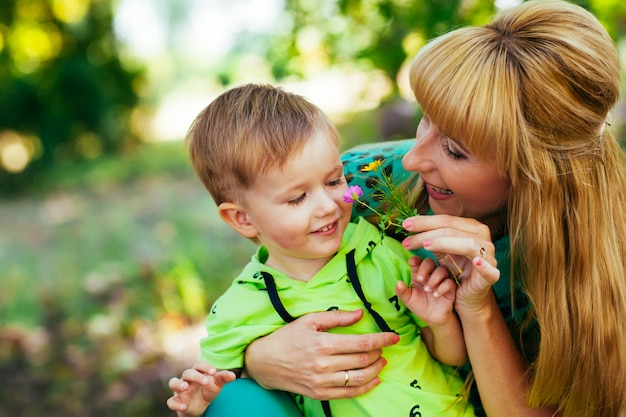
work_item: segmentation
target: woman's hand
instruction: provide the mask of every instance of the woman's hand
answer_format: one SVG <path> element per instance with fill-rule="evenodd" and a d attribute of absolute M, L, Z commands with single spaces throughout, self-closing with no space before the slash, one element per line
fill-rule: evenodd
<path fill-rule="evenodd" d="M 484 308 L 490 308 L 490 288 L 499 280 L 500 272 L 496 267 L 495 249 L 489 228 L 475 219 L 464 218 L 445 215 L 414 216 L 405 220 L 402 225 L 407 231 L 417 233 L 406 238 L 403 242 L 403 246 L 408 249 L 416 249 L 421 247 L 434 253 L 440 264 L 448 266 L 451 274 L 459 280 L 460 285 L 457 289 L 456 295 L 455 308 L 460 315 L 467 312 L 478 311 Z"/>
<path fill-rule="evenodd" d="M 278 389 L 298 393 L 316 399 L 329 399 L 350 398 L 366 393 L 380 383 L 378 375 L 387 362 L 381 356 L 383 347 L 398 343 L 399 337 L 396 333 L 378 333 L 361 335 L 328 333 L 328 329 L 353 325 L 361 319 L 363 314 L 362 309 L 353 312 L 333 311 L 308 314 L 283 327 L 267 336 L 254 341 L 247 349 L 245 360 L 247 373 L 261 385 L 267 388 Z"/>

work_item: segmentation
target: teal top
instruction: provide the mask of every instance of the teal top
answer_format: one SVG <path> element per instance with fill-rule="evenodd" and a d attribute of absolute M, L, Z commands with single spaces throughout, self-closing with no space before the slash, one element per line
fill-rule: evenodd
<path fill-rule="evenodd" d="M 243 366 L 245 349 L 251 342 L 284 326 L 285 322 L 311 312 L 335 309 L 347 310 L 364 309 L 364 317 L 353 326 L 335 328 L 330 331 L 341 333 L 364 334 L 382 331 L 394 331 L 401 337 L 398 343 L 384 349 L 383 355 L 389 362 L 379 375 L 382 383 L 369 393 L 348 400 L 331 400 L 329 404 L 333 417 L 380 416 L 389 413 L 389 406 L 393 403 L 393 415 L 474 416 L 473 406 L 460 397 L 464 380 L 450 368 L 433 359 L 421 337 L 420 327 L 425 325 L 403 305 L 395 294 L 394 287 L 399 279 L 410 285 L 411 273 L 407 261 L 411 254 L 403 248 L 399 242 L 389 237 L 383 237 L 379 230 L 361 217 L 348 226 L 338 253 L 316 274 L 307 282 L 293 279 L 266 265 L 268 253 L 266 248 L 261 247 L 229 288 L 215 303 L 206 321 L 208 335 L 201 342 L 201 359 L 220 369 L 239 368 Z M 320 401 L 298 396 L 296 400 L 306 416 L 325 417 Z"/>
<path fill-rule="evenodd" d="M 402 157 L 410 150 L 414 143 L 414 139 L 389 142 L 383 142 L 358 146 L 347 151 L 342 156 L 345 174 L 349 185 L 359 185 L 363 190 L 363 195 L 360 199 L 368 203 L 372 208 L 376 209 L 380 208 L 381 196 L 375 185 L 380 184 L 380 175 L 382 171 L 396 183 L 406 182 L 410 186 L 415 186 L 418 179 L 416 175 L 405 170 L 402 165 Z M 530 307 L 530 302 L 522 287 L 520 279 L 516 279 L 513 283 L 513 292 L 511 292 L 511 264 L 509 235 L 507 235 L 494 242 L 495 255 L 501 275 L 499 281 L 492 287 L 498 304 L 513 338 L 519 350 L 527 361 L 531 361 L 535 359 L 538 346 L 539 335 L 537 323 L 533 323 L 528 326 L 523 326 Z M 364 205 L 355 204 L 353 211 L 353 216 L 368 216 L 368 210 Z M 482 411 L 477 391 L 474 384 L 471 399 L 476 407 L 477 415 Z M 385 161 L 381 167 L 374 171 L 362 170 L 375 160 Z M 418 256 L 435 258 L 432 253 L 422 248 L 413 252 Z M 471 369 L 469 364 L 460 369 L 462 375 L 467 375 Z M 429 209 L 426 214 L 433 214 Z"/>

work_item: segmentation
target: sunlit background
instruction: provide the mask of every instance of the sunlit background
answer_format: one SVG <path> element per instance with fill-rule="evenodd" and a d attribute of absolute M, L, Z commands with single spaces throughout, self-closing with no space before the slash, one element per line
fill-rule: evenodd
<path fill-rule="evenodd" d="M 306 96 L 329 114 L 340 130 L 344 148 L 368 142 L 413 136 L 419 115 L 407 86 L 406 65 L 427 39 L 460 25 L 486 23 L 497 9 L 519 4 L 519 0 L 65 0 L 1 0 L 0 5 L 0 380 L 0 416 L 173 416 L 164 405 L 169 394 L 165 382 L 195 358 L 204 316 L 211 304 L 250 256 L 254 247 L 222 224 L 209 197 L 190 170 L 182 140 L 194 116 L 224 89 L 245 82 L 271 82 Z M 601 20 L 622 51 L 625 47 L 626 3 L 620 0 L 579 1 Z M 613 116 L 613 128 L 621 133 L 624 109 L 621 103 Z"/>

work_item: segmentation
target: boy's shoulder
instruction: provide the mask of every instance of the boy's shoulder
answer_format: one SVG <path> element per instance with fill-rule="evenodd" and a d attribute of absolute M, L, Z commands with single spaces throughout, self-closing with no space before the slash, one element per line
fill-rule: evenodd
<path fill-rule="evenodd" d="M 354 229 L 352 236 L 356 238 L 360 243 L 360 245 L 366 247 L 367 252 L 371 252 L 372 254 L 380 254 L 383 256 L 387 256 L 390 254 L 396 254 L 402 257 L 410 256 L 412 254 L 406 249 L 405 249 L 399 241 L 392 237 L 384 234 L 379 227 L 373 224 L 363 217 L 357 217 L 352 221 Z"/>

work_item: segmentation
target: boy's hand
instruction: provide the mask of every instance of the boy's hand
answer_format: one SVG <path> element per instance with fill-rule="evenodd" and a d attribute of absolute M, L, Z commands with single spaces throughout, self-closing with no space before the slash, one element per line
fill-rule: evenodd
<path fill-rule="evenodd" d="M 235 380 L 236 376 L 232 371 L 219 371 L 210 365 L 204 362 L 197 362 L 192 368 L 184 371 L 180 379 L 175 377 L 170 379 L 168 384 L 174 395 L 167 400 L 167 404 L 170 409 L 177 412 L 179 417 L 189 417 L 201 415 L 215 398 L 226 384 Z"/>
<path fill-rule="evenodd" d="M 397 284 L 395 290 L 399 298 L 411 311 L 429 326 L 435 326 L 444 324 L 453 316 L 452 312 L 455 299 L 456 285 L 450 277 L 446 268 L 442 266 L 437 267 L 433 260 L 428 258 L 423 260 L 418 257 L 412 257 L 409 261 L 412 271 L 412 278 L 410 287 L 400 280 Z"/>

